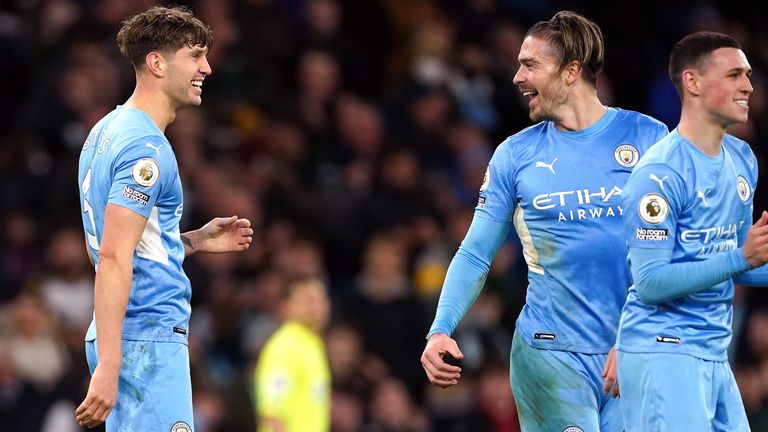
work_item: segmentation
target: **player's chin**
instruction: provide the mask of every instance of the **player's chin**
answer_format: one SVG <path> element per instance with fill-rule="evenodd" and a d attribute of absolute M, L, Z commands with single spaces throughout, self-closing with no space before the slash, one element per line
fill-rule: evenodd
<path fill-rule="evenodd" d="M 182 101 L 179 101 L 176 105 L 176 111 L 178 111 L 187 108 L 197 107 L 201 105 L 202 101 L 199 97 L 197 98 L 189 98 Z"/>
<path fill-rule="evenodd" d="M 739 121 L 742 123 L 747 123 L 748 119 L 748 111 L 747 111 L 743 113 L 744 114 L 740 116 Z"/>
<path fill-rule="evenodd" d="M 529 112 L 529 117 L 532 122 L 536 123 L 544 119 L 544 117 L 539 110 L 535 109 L 531 109 Z"/>
<path fill-rule="evenodd" d="M 202 102 L 202 97 L 201 92 L 193 90 L 187 95 L 184 106 L 191 107 L 200 106 Z"/>
<path fill-rule="evenodd" d="M 742 124 L 747 123 L 748 119 L 748 114 L 749 113 L 745 112 L 743 113 L 739 113 L 735 115 L 734 115 L 727 120 L 729 120 L 728 125 Z"/>

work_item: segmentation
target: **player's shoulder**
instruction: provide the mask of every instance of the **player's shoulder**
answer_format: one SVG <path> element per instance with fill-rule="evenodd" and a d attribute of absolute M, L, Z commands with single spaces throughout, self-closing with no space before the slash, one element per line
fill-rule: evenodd
<path fill-rule="evenodd" d="M 525 128 L 514 134 L 506 138 L 496 149 L 496 153 L 507 154 L 516 158 L 520 157 L 522 153 L 536 153 L 536 144 L 544 141 L 549 126 L 547 121 L 543 121 Z"/>
<path fill-rule="evenodd" d="M 642 166 L 652 164 L 665 164 L 674 165 L 686 159 L 687 151 L 687 145 L 684 138 L 675 130 L 662 138 L 655 144 L 649 148 L 638 164 L 638 166 Z"/>
<path fill-rule="evenodd" d="M 170 143 L 164 135 L 146 114 L 139 110 L 122 108 L 118 107 L 113 113 L 112 119 L 102 126 L 105 134 L 110 141 L 109 147 L 111 147 L 114 157 L 121 159 L 149 158 L 164 161 L 171 161 L 175 159 Z"/>
<path fill-rule="evenodd" d="M 726 133 L 723 138 L 723 146 L 742 155 L 753 155 L 753 152 L 750 146 L 746 141 Z"/>
<path fill-rule="evenodd" d="M 497 146 L 491 159 L 490 165 L 497 170 L 509 170 L 514 171 L 515 167 L 524 161 L 529 159 L 539 152 L 539 146 L 546 141 L 545 138 L 548 122 L 540 122 L 524 129 L 508 137 Z"/>
<path fill-rule="evenodd" d="M 652 180 L 660 184 L 666 184 L 675 183 L 685 188 L 686 180 L 686 174 L 693 164 L 689 155 L 686 151 L 684 143 L 671 132 L 648 149 L 633 169 L 626 185 L 626 190 L 632 190 L 637 187 L 641 189 L 652 185 L 646 181 Z"/>
<path fill-rule="evenodd" d="M 514 134 L 506 138 L 500 145 L 500 147 L 513 147 L 527 144 L 531 139 L 535 139 L 546 133 L 548 126 L 548 121 L 542 121 L 540 122 L 525 128 Z"/>
<path fill-rule="evenodd" d="M 627 123 L 632 123 L 640 127 L 643 127 L 655 129 L 661 129 L 668 130 L 666 124 L 649 115 L 635 111 L 616 107 L 611 107 L 617 111 L 617 120 Z"/>
<path fill-rule="evenodd" d="M 141 110 L 123 107 L 117 107 L 111 114 L 111 119 L 103 126 L 110 139 L 116 144 L 128 145 L 139 141 L 146 140 L 159 143 L 169 143 L 164 135 L 157 127 L 148 115 Z"/>

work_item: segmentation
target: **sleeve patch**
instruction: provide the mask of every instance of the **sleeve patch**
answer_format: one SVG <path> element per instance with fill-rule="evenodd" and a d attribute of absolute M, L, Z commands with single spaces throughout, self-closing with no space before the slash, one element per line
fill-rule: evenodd
<path fill-rule="evenodd" d="M 636 228 L 636 240 L 659 241 L 664 241 L 668 240 L 668 233 L 667 229 L 641 228 Z"/>
<path fill-rule="evenodd" d="M 125 185 L 122 192 L 122 196 L 137 202 L 138 203 L 143 206 L 147 205 L 151 195 L 146 194 L 127 185 Z"/>
<path fill-rule="evenodd" d="M 156 161 L 150 158 L 142 158 L 135 163 L 132 169 L 132 178 L 139 186 L 150 187 L 155 184 L 159 177 L 160 173 L 159 167 Z"/>
<path fill-rule="evenodd" d="M 490 182 L 490 167 L 489 165 L 486 169 L 484 177 L 480 188 L 480 192 L 483 192 L 489 186 Z"/>
<path fill-rule="evenodd" d="M 669 205 L 665 198 L 662 195 L 654 193 L 648 193 L 641 198 L 638 205 L 638 212 L 641 219 L 645 222 L 653 225 L 657 225 L 663 222 L 666 218 L 669 212 Z"/>

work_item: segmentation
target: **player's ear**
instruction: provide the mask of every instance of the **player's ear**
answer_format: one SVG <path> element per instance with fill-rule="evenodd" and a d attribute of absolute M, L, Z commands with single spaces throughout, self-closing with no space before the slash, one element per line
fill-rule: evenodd
<path fill-rule="evenodd" d="M 691 93 L 695 96 L 698 96 L 700 94 L 700 90 L 698 74 L 695 69 L 687 69 L 682 72 L 681 81 L 682 85 L 686 91 Z"/>
<path fill-rule="evenodd" d="M 576 82 L 580 78 L 582 71 L 582 64 L 577 60 L 573 60 L 567 64 L 564 68 L 563 73 L 567 84 L 570 85 Z"/>
<path fill-rule="evenodd" d="M 158 52 L 152 50 L 145 58 L 145 63 L 147 67 L 148 72 L 157 77 L 161 77 L 164 76 L 166 67 L 166 62 L 163 56 Z"/>

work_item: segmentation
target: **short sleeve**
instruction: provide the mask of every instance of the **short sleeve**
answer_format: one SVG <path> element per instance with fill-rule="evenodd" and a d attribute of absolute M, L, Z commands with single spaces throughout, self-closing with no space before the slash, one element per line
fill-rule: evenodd
<path fill-rule="evenodd" d="M 113 179 L 109 194 L 108 203 L 116 204 L 134 211 L 148 219 L 152 209 L 159 198 L 177 177 L 178 169 L 174 155 L 167 141 L 158 136 L 150 136 L 135 141 L 121 149 L 114 162 Z"/>

